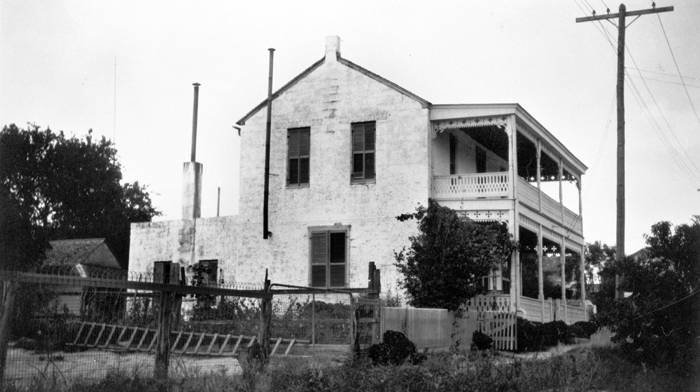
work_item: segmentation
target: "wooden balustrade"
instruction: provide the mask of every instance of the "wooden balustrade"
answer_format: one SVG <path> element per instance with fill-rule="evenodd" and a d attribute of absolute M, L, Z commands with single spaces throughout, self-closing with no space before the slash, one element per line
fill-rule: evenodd
<path fill-rule="evenodd" d="M 491 172 L 487 173 L 458 174 L 445 176 L 433 176 L 432 194 L 435 199 L 456 199 L 479 198 L 493 198 L 506 197 L 509 195 L 510 187 L 508 176 L 508 172 Z"/>
<path fill-rule="evenodd" d="M 527 205 L 535 210 L 539 210 L 539 197 L 538 193 L 541 193 L 542 202 L 541 207 L 542 214 L 557 222 L 562 222 L 562 207 L 560 203 L 549 196 L 545 193 L 538 190 L 538 188 L 529 183 L 522 178 L 518 177 L 518 182 L 517 195 L 520 202 Z M 582 222 L 580 216 L 564 206 L 563 226 L 569 230 L 582 233 Z"/>

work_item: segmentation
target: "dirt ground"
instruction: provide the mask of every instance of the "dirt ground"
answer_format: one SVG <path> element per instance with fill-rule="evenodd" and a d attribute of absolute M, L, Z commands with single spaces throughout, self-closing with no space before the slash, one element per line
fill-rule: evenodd
<path fill-rule="evenodd" d="M 111 351 L 95 350 L 68 353 L 64 352 L 54 352 L 48 357 L 44 354 L 37 354 L 32 351 L 15 348 L 9 348 L 7 357 L 6 380 L 14 382 L 27 382 L 36 377 L 43 378 L 56 378 L 69 381 L 81 378 L 98 379 L 104 378 L 108 373 L 116 371 L 143 376 L 152 376 L 154 364 L 154 354 L 142 353 L 119 353 Z M 230 357 L 204 357 L 182 356 L 176 354 L 171 356 L 170 367 L 170 374 L 183 376 L 200 373 L 214 372 L 232 374 L 240 374 L 241 368 L 237 359 Z"/>

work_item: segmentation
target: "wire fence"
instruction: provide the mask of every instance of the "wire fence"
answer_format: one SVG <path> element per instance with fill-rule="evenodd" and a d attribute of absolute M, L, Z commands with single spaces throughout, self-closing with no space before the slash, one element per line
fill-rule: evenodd
<path fill-rule="evenodd" d="M 103 275 L 77 274 L 73 271 L 54 269 L 32 274 L 0 272 L 4 293 L 14 283 L 14 311 L 10 318 L 4 377 L 5 382 L 19 384 L 28 383 L 38 378 L 70 383 L 78 379 L 102 379 L 112 371 L 145 377 L 177 377 L 187 373 L 183 370 L 193 368 L 204 371 L 237 373 L 241 371 L 238 359 L 245 358 L 254 346 L 268 347 L 267 354 L 273 356 L 313 355 L 313 348 L 322 345 L 339 345 L 350 348 L 357 342 L 372 342 L 372 337 L 360 337 L 360 330 L 372 332 L 358 323 L 358 295 L 350 292 L 333 292 L 308 288 L 282 288 L 274 291 L 269 285 L 232 282 L 193 286 L 185 279 L 172 279 L 173 284 L 158 274 Z"/>

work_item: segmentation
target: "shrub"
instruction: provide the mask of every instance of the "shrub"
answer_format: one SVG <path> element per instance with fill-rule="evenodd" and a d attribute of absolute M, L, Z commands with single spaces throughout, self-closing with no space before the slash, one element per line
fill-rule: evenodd
<path fill-rule="evenodd" d="M 581 338 L 585 338 L 587 339 L 598 330 L 598 326 L 595 322 L 585 321 L 579 321 L 570 326 L 569 329 L 571 333 L 574 337 Z"/>
<path fill-rule="evenodd" d="M 487 335 L 479 331 L 474 331 L 472 338 L 472 349 L 483 350 L 487 350 L 492 348 L 493 339 Z"/>
<path fill-rule="evenodd" d="M 578 322 L 569 327 L 561 320 L 545 323 L 533 322 L 519 317 L 517 320 L 518 352 L 533 351 L 540 351 L 555 346 L 560 343 L 565 344 L 570 344 L 574 343 L 574 338 L 589 338 L 598 328 L 597 324 L 592 322 Z"/>
<path fill-rule="evenodd" d="M 386 331 L 383 336 L 383 342 L 370 346 L 368 354 L 374 365 L 400 365 L 404 363 L 408 360 L 410 363 L 417 364 L 425 360 L 426 356 L 417 352 L 415 344 L 408 339 L 403 333 L 395 331 Z"/>

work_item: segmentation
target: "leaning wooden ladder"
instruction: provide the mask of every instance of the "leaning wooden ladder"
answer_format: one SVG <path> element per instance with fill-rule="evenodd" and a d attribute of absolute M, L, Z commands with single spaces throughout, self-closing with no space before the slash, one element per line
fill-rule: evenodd
<path fill-rule="evenodd" d="M 149 352 L 154 350 L 158 336 L 157 330 L 149 328 L 111 324 L 91 322 L 80 322 L 80 326 L 73 342 L 68 344 L 70 346 L 88 348 L 97 348 L 122 351 L 132 351 Z M 258 338 L 254 335 L 239 335 L 184 331 L 172 331 L 171 337 L 175 336 L 171 349 L 171 353 L 184 355 L 221 356 L 239 356 L 241 347 L 250 348 Z M 270 355 L 289 355 L 295 344 L 309 344 L 309 340 L 290 339 L 278 337 L 269 339 L 273 346 Z M 277 351 L 286 343 L 286 347 L 282 353 Z"/>

